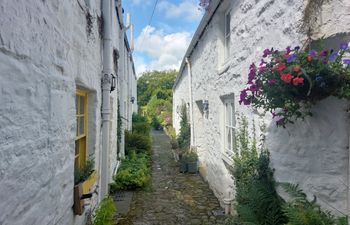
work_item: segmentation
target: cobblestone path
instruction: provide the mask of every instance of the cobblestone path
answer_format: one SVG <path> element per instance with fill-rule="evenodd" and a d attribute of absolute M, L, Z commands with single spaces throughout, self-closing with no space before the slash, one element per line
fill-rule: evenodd
<path fill-rule="evenodd" d="M 150 191 L 140 191 L 135 193 L 126 219 L 119 221 L 118 225 L 213 225 L 222 224 L 224 219 L 223 216 L 214 216 L 213 211 L 222 210 L 219 205 L 218 201 L 208 186 L 199 175 L 183 174 L 179 173 L 179 169 L 173 157 L 169 142 L 169 138 L 161 131 L 152 131 L 153 141 L 153 153 L 152 176 L 152 187 Z"/>

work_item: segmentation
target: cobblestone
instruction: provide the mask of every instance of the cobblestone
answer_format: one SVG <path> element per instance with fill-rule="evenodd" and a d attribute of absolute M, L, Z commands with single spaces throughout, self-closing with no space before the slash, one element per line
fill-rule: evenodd
<path fill-rule="evenodd" d="M 130 209 L 124 220 L 119 220 L 118 225 L 203 225 L 203 224 L 218 225 L 223 224 L 224 216 L 213 216 L 212 210 L 222 210 L 219 205 L 218 201 L 210 189 L 207 183 L 197 174 L 185 174 L 179 173 L 179 168 L 173 157 L 169 142 L 169 138 L 161 131 L 152 131 L 153 141 L 152 185 L 149 191 L 139 191 L 134 193 Z"/>

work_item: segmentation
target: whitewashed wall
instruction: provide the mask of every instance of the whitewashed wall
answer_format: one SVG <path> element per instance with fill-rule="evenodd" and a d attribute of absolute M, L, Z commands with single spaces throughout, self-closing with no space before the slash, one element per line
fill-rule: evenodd
<path fill-rule="evenodd" d="M 193 101 L 209 100 L 209 112 L 207 116 L 202 114 L 198 105 L 194 102 L 194 122 L 195 144 L 198 148 L 202 173 L 221 202 L 225 199 L 234 196 L 233 180 L 224 163 L 231 164 L 233 163 L 223 155 L 223 103 L 220 97 L 231 94 L 235 95 L 235 110 L 237 115 L 243 114 L 248 117 L 250 122 L 255 121 L 257 126 L 263 124 L 267 124 L 267 145 L 271 153 L 272 166 L 276 169 L 276 180 L 300 183 L 302 188 L 310 195 L 319 195 L 319 203 L 337 213 L 347 211 L 348 186 L 348 148 L 349 136 L 348 131 L 349 123 L 346 109 L 349 103 L 331 98 L 317 104 L 313 110 L 315 116 L 285 129 L 275 127 L 275 123 L 268 116 L 264 116 L 249 108 L 238 104 L 240 91 L 244 88 L 247 78 L 249 65 L 253 62 L 258 62 L 265 48 L 283 49 L 287 46 L 301 45 L 307 37 L 297 31 L 304 7 L 304 0 L 272 1 L 239 0 L 241 1 L 224 1 L 212 19 L 190 57 L 193 77 Z M 313 38 L 319 38 L 324 35 L 328 36 L 343 32 L 350 32 L 350 15 L 344 12 L 350 12 L 350 1 L 334 1 L 323 7 Z M 187 69 L 181 72 L 181 78 L 174 90 L 174 126 L 178 132 L 180 119 L 176 111 L 181 98 L 188 102 L 188 86 Z M 231 6 L 231 55 L 226 63 L 221 63 L 223 54 L 222 27 L 225 13 Z"/>
<path fill-rule="evenodd" d="M 101 104 L 102 42 L 100 38 L 98 20 L 101 15 L 101 0 L 12 1 L 0 0 L 0 137 L 0 225 L 60 224 L 64 225 L 83 224 L 86 216 L 73 216 L 73 202 L 75 139 L 76 124 L 75 111 L 75 93 L 77 87 L 86 89 L 89 93 L 88 153 L 95 158 L 96 169 L 100 168 Z M 112 121 L 110 137 L 109 167 L 110 179 L 116 164 L 117 91 L 111 94 L 111 117 Z M 113 8 L 113 32 L 114 48 L 120 49 L 119 42 L 125 43 Z M 91 28 L 87 24 L 87 12 L 91 14 Z M 94 195 L 92 207 L 101 199 Z M 122 67 L 118 73 L 124 72 Z"/>

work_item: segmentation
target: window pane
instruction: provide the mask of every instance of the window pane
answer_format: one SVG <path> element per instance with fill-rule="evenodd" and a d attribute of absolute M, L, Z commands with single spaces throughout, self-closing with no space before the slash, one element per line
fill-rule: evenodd
<path fill-rule="evenodd" d="M 231 137 L 231 129 L 228 128 L 227 137 L 227 149 L 230 150 L 232 149 L 232 143 L 231 140 L 232 142 Z"/>
<path fill-rule="evenodd" d="M 231 115 L 230 117 L 231 113 L 230 106 L 227 102 L 225 105 L 227 106 L 225 106 L 226 108 L 226 125 L 229 126 L 230 126 L 231 122 Z"/>
<path fill-rule="evenodd" d="M 77 95 L 75 101 L 76 110 L 76 114 L 78 114 L 78 103 L 79 99 Z"/>
<path fill-rule="evenodd" d="M 79 147 L 79 141 L 76 141 L 75 144 L 75 155 L 76 157 L 79 153 L 79 149 L 80 145 Z"/>
<path fill-rule="evenodd" d="M 85 134 L 85 130 L 83 129 L 85 129 L 84 124 L 85 126 L 84 121 L 84 116 L 80 117 L 79 118 L 79 135 Z"/>
<path fill-rule="evenodd" d="M 233 123 L 230 125 L 234 127 L 235 125 L 235 114 L 234 107 L 234 103 L 231 103 L 231 111 L 232 109 L 231 114 L 231 122 Z"/>
<path fill-rule="evenodd" d="M 76 117 L 76 136 L 80 135 L 79 134 L 79 117 Z"/>
<path fill-rule="evenodd" d="M 84 114 L 85 110 L 85 97 L 81 96 L 80 97 L 80 112 L 78 113 L 83 114 Z"/>
<path fill-rule="evenodd" d="M 230 32 L 230 24 L 231 16 L 229 12 L 227 15 L 226 13 L 226 17 L 225 30 L 225 36 L 227 36 Z"/>

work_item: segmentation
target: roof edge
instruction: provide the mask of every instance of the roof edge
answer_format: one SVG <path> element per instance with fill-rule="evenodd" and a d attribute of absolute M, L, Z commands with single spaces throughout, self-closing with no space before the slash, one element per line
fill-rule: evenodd
<path fill-rule="evenodd" d="M 190 58 L 190 57 L 198 43 L 198 42 L 205 31 L 206 28 L 210 22 L 213 16 L 222 2 L 224 1 L 222 0 L 211 0 L 211 2 L 208 9 L 205 13 L 196 31 L 184 56 L 177 76 L 175 82 L 173 86 L 174 91 L 178 83 L 182 76 L 182 73 L 185 67 L 186 63 L 186 58 Z"/>

